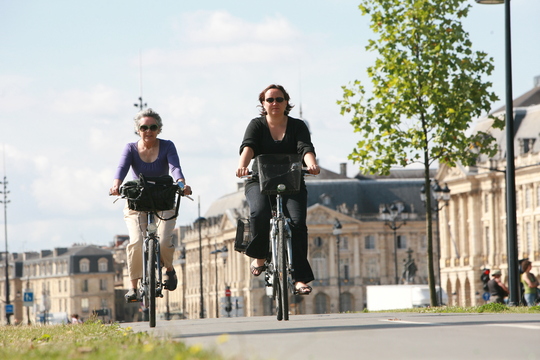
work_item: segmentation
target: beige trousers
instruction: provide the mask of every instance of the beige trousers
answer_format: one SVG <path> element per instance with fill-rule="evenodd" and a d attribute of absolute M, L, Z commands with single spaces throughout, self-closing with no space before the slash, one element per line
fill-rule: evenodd
<path fill-rule="evenodd" d="M 126 200 L 126 205 L 124 209 L 124 219 L 128 229 L 129 239 L 129 243 L 126 248 L 127 254 L 127 267 L 130 280 L 141 279 L 143 274 L 143 240 L 147 225 L 147 212 L 134 211 L 129 209 Z M 165 268 L 172 267 L 173 259 L 175 248 L 172 242 L 173 232 L 177 218 L 166 221 L 161 220 L 155 216 L 155 221 L 158 225 L 158 229 L 157 234 L 160 240 L 160 246 L 161 262 Z M 175 210 L 162 211 L 159 214 L 162 218 L 168 218 L 175 214 Z"/>

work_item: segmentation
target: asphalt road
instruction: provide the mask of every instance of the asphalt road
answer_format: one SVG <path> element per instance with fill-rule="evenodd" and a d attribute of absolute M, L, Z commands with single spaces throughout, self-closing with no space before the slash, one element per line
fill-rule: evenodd
<path fill-rule="evenodd" d="M 190 345 L 201 344 L 204 348 L 216 350 L 228 359 L 257 360 L 370 359 L 540 359 L 540 315 L 528 314 L 434 314 L 400 313 L 359 313 L 355 314 L 296 315 L 286 322 L 279 322 L 273 317 L 254 317 L 164 321 L 158 320 L 156 327 L 152 329 L 145 323 L 122 323 L 124 327 L 131 326 L 135 332 L 146 331 L 160 337 L 168 337 Z"/>

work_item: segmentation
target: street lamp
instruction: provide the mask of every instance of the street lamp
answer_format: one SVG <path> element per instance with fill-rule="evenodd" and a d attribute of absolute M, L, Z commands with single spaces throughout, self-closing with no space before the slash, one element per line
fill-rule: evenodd
<path fill-rule="evenodd" d="M 215 256 L 215 298 L 216 318 L 219 318 L 219 305 L 218 286 L 218 273 L 217 256 L 218 252 L 223 260 L 224 264 L 225 265 L 228 255 L 228 249 L 225 245 L 220 249 L 216 249 L 210 252 L 210 254 L 214 254 Z"/>
<path fill-rule="evenodd" d="M 181 265 L 182 271 L 182 318 L 186 318 L 185 294 L 186 286 L 186 277 L 185 273 L 186 257 L 186 250 L 185 246 L 183 246 L 180 251 L 179 264 Z"/>
<path fill-rule="evenodd" d="M 395 284 L 399 283 L 398 271 L 397 258 L 397 230 L 402 226 L 406 224 L 406 219 L 408 218 L 408 214 L 402 205 L 398 207 L 395 203 L 389 207 L 385 207 L 382 212 L 383 219 L 386 221 L 385 224 L 387 226 L 393 231 L 394 235 L 394 255 L 395 277 Z M 397 222 L 401 222 L 401 224 L 397 225 Z"/>
<path fill-rule="evenodd" d="M 337 264 L 338 286 L 338 310 L 340 314 L 342 312 L 341 291 L 341 286 L 340 265 L 340 235 L 342 232 L 342 226 L 338 219 L 336 217 L 333 227 L 333 235 L 335 235 L 337 239 Z"/>
<path fill-rule="evenodd" d="M 11 201 L 7 200 L 7 196 L 10 192 L 7 189 L 7 184 L 8 184 L 6 176 L 4 176 L 3 180 L 0 184 L 3 185 L 3 193 L 1 190 L 0 194 L 3 194 L 3 201 L 0 202 L 4 204 L 4 218 L 5 240 L 5 251 L 4 255 L 5 259 L 5 295 L 6 297 L 5 304 L 10 306 L 10 293 L 9 270 L 9 259 L 7 229 L 7 204 Z M 8 325 L 11 325 L 10 319 L 11 313 L 8 312 L 8 307 L 6 306 L 6 320 Z"/>
<path fill-rule="evenodd" d="M 505 118 L 506 128 L 506 188 L 507 210 L 507 242 L 508 264 L 509 286 L 509 306 L 516 306 L 519 302 L 519 291 L 518 260 L 516 236 L 517 231 L 516 208 L 515 179 L 514 148 L 514 128 L 513 105 L 512 82 L 512 63 L 511 40 L 511 29 L 510 0 L 475 0 L 480 4 L 500 4 L 504 3 L 505 7 L 505 64 L 506 86 L 506 102 L 505 106 L 506 112 Z"/>
<path fill-rule="evenodd" d="M 450 190 L 446 183 L 442 189 L 436 179 L 432 182 L 429 196 L 433 193 L 435 201 L 435 207 L 431 209 L 436 213 L 437 225 L 436 224 L 437 240 L 438 266 L 438 279 L 439 287 L 438 305 L 442 307 L 442 293 L 441 270 L 440 262 L 441 258 L 440 244 L 439 221 L 439 211 L 443 209 L 446 205 L 447 206 L 450 199 Z M 421 200 L 426 207 L 426 194 L 425 187 L 423 184 L 420 190 L 420 196 Z M 441 200 L 445 203 L 439 207 L 439 203 Z"/>
<path fill-rule="evenodd" d="M 203 274 L 202 251 L 202 242 L 201 227 L 203 222 L 206 222 L 206 219 L 203 217 L 198 217 L 195 221 L 196 224 L 198 224 L 199 246 L 199 264 L 200 286 L 200 314 L 199 314 L 201 319 L 204 318 L 204 306 L 203 283 Z"/>

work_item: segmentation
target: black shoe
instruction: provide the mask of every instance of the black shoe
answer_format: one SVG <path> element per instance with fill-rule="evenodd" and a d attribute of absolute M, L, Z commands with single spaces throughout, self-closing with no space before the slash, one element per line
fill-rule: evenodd
<path fill-rule="evenodd" d="M 177 287 L 178 281 L 175 270 L 174 269 L 171 271 L 166 271 L 164 283 L 165 290 L 166 289 L 170 291 L 174 291 Z"/>
<path fill-rule="evenodd" d="M 125 295 L 126 303 L 137 302 L 138 300 L 137 293 L 137 289 L 131 288 Z"/>

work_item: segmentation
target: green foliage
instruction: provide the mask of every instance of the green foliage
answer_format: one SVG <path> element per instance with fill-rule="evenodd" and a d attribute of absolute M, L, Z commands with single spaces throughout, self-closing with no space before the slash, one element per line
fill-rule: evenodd
<path fill-rule="evenodd" d="M 478 311 L 479 313 L 488 312 L 504 312 L 508 310 L 508 306 L 504 304 L 496 303 L 487 303 L 489 304 L 485 304 L 478 307 Z"/>
<path fill-rule="evenodd" d="M 122 328 L 116 324 L 112 325 L 105 325 L 98 321 L 93 321 L 78 325 L 30 326 L 0 326 L 0 359 L 6 360 L 33 359 L 51 359 L 55 360 L 74 359 L 111 360 L 164 359 L 202 359 L 213 360 L 221 359 L 221 357 L 212 352 L 206 351 L 199 346 L 187 346 L 181 342 L 156 338 L 146 333 L 135 333 L 129 328 Z"/>
<path fill-rule="evenodd" d="M 421 163 L 427 167 L 434 162 L 444 163 L 452 167 L 458 162 L 468 165 L 474 164 L 479 153 L 494 155 L 497 150 L 492 136 L 487 133 L 466 134 L 473 119 L 490 110 L 491 103 L 497 100 L 496 95 L 488 90 L 492 84 L 481 79 L 493 72 L 493 60 L 483 52 L 473 52 L 471 43 L 460 21 L 467 16 L 470 7 L 465 0 L 360 0 L 359 10 L 371 19 L 371 28 L 378 38 L 369 42 L 365 50 L 379 53 L 375 63 L 367 69 L 372 88 L 370 97 L 362 83 L 357 80 L 343 87 L 343 99 L 339 101 L 342 115 L 352 115 L 351 122 L 360 139 L 348 158 L 359 164 L 361 172 L 387 174 L 393 165 L 405 166 L 414 163 Z M 504 123 L 498 120 L 493 126 L 501 127 Z"/>
<path fill-rule="evenodd" d="M 430 307 L 423 307 L 419 308 L 405 309 L 382 311 L 376 311 L 376 312 L 396 313 L 400 312 L 413 313 L 533 313 L 535 314 L 540 313 L 540 306 L 536 306 L 530 307 L 522 306 L 510 307 L 504 304 L 492 303 L 484 304 L 484 305 L 469 307 L 452 306 Z"/>

